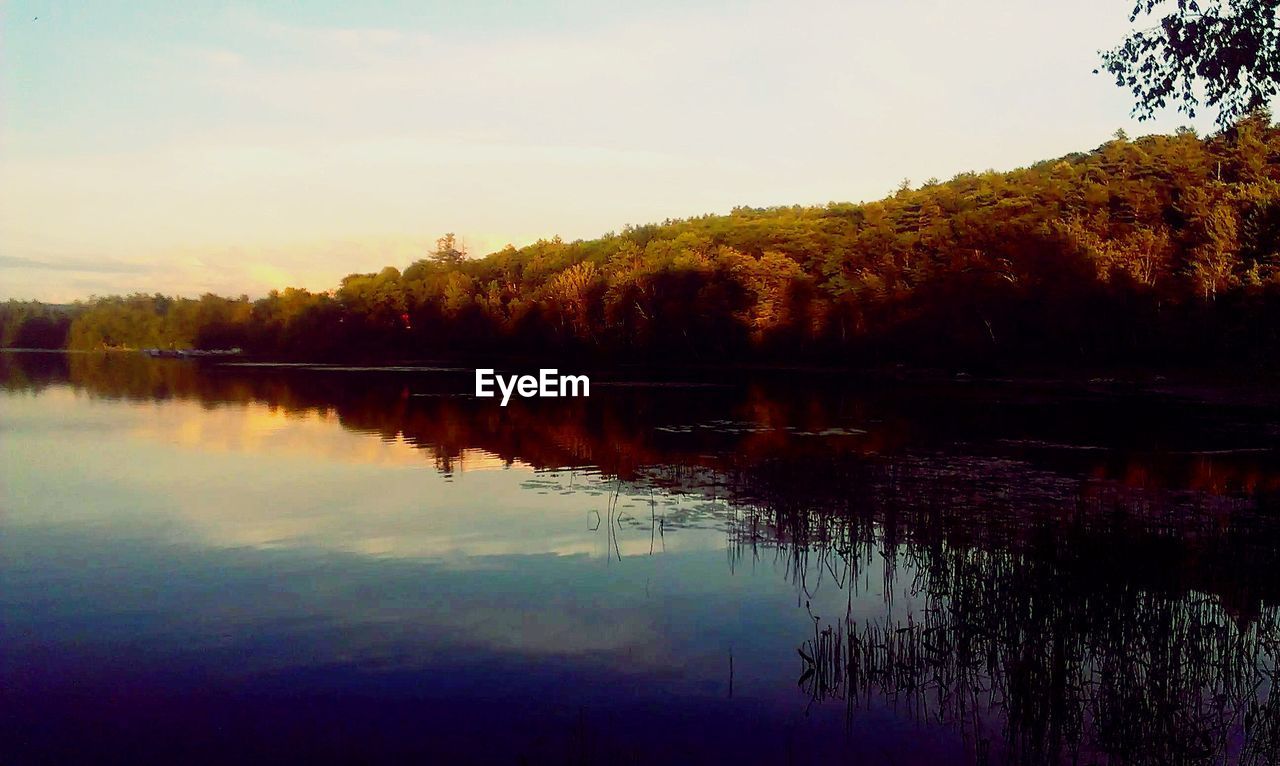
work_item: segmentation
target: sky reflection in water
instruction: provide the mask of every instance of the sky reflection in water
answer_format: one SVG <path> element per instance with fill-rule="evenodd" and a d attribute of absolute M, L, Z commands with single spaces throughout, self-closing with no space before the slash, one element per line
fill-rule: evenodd
<path fill-rule="evenodd" d="M 1149 412 L 1112 393 L 948 390 L 949 423 L 927 410 L 928 396 L 733 389 L 698 394 L 602 385 L 593 400 L 498 412 L 432 377 L 307 370 L 205 369 L 179 362 L 4 355 L 0 399 L 4 745 L 20 761 L 43 756 L 128 762 L 242 757 L 334 761 L 422 756 L 481 762 L 725 759 L 769 763 L 855 756 L 869 762 L 1051 760 L 1085 752 L 1132 763 L 1172 755 L 1191 762 L 1246 762 L 1278 741 L 1277 702 L 1269 695 L 1277 644 L 1276 462 L 1272 405 L 1224 406 L 1169 397 Z M 1160 735 L 1175 750 L 1155 751 L 1143 740 Z M 1183 431 L 1174 439 L 1158 425 L 1172 417 Z"/>

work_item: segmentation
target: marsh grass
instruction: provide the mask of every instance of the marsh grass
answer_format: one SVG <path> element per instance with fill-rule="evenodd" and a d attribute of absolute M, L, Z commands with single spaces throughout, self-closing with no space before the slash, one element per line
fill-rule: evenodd
<path fill-rule="evenodd" d="M 863 710 L 886 706 L 912 719 L 958 732 L 973 763 L 1268 764 L 1280 760 L 1280 695 L 1275 691 L 1280 642 L 1280 610 L 1275 603 L 1280 520 L 1241 499 L 1137 494 L 1128 490 L 1025 478 L 999 494 L 985 491 L 993 483 L 992 468 L 981 474 L 901 461 L 888 466 L 859 466 L 834 481 L 849 494 L 815 503 L 766 475 L 739 476 L 739 491 L 755 500 L 737 506 L 729 538 L 734 560 L 771 554 L 806 602 L 819 587 L 844 588 L 849 606 L 841 619 L 825 619 L 810 612 L 814 632 L 798 645 L 798 686 L 810 705 L 841 703 L 850 722 Z M 884 594 L 879 616 L 854 608 L 854 597 L 869 588 Z M 895 592 L 910 596 L 909 604 L 895 603 Z"/>

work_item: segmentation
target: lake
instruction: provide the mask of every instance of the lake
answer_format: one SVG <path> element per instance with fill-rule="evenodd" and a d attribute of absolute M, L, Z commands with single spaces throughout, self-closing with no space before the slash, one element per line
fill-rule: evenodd
<path fill-rule="evenodd" d="M 1270 763 L 1280 751 L 1280 399 L 1272 386 L 950 378 L 852 381 L 834 376 L 779 374 L 679 381 L 622 375 L 593 377 L 590 399 L 494 401 L 471 396 L 472 369 L 219 364 L 118 355 L 0 354 L 0 680 L 3 763 L 383 762 L 406 763 Z"/>

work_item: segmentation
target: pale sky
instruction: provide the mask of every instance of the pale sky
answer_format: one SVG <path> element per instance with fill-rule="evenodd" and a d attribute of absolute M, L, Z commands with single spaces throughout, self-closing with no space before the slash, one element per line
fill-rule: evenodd
<path fill-rule="evenodd" d="M 1008 169 L 1100 145 L 1121 127 L 1134 136 L 1188 125 L 1209 133 L 1211 117 L 1192 122 L 1171 111 L 1146 124 L 1129 118 L 1130 96 L 1094 70 L 1098 50 L 1118 43 L 1128 26 L 1129 0 L 966 0 L 876 0 L 757 2 L 662 0 L 655 2 L 210 2 L 6 0 L 0 11 L 0 296 L 58 301 L 119 292 L 261 294 L 287 285 L 329 290 L 345 275 L 422 258 L 442 232 L 456 231 L 474 256 L 545 237 L 587 238 L 632 225 L 750 206 L 872 200 L 892 192 L 902 180 L 946 179 L 966 170 Z"/>

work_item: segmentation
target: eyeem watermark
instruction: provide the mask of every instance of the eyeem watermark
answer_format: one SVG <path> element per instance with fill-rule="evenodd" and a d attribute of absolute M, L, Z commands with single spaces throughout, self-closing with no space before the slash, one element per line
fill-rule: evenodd
<path fill-rule="evenodd" d="M 501 393 L 501 406 L 507 406 L 513 393 L 525 398 L 534 397 L 542 397 L 589 396 L 590 381 L 587 375 L 559 375 L 557 369 L 540 369 L 538 376 L 527 375 L 519 376 L 515 375 L 507 376 L 498 375 L 493 368 L 476 369 L 475 380 L 475 396 L 481 398 L 492 398 Z"/>

